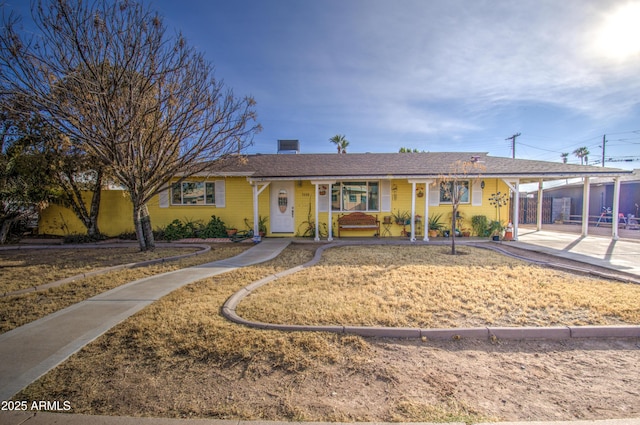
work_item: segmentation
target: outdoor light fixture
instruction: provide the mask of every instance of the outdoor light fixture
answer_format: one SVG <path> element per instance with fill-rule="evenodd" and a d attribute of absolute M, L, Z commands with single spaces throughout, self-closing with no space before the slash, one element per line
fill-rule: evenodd
<path fill-rule="evenodd" d="M 481 189 L 484 189 L 485 185 L 485 184 L 484 180 L 482 180 L 480 185 Z"/>

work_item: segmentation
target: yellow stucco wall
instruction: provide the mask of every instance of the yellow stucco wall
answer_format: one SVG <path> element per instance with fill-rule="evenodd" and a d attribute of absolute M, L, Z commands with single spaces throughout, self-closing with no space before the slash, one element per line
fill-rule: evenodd
<path fill-rule="evenodd" d="M 164 227 L 174 220 L 208 222 L 213 214 L 222 219 L 227 226 L 245 230 L 245 217 L 251 225 L 253 221 L 253 194 L 251 186 L 244 177 L 229 177 L 225 179 L 225 195 L 226 205 L 222 208 L 210 205 L 171 205 L 161 209 L 158 195 L 148 203 L 152 226 L 156 228 Z M 122 191 L 108 190 L 103 192 L 99 220 L 100 231 L 109 236 L 115 236 L 127 232 L 133 232 L 132 208 L 128 195 Z M 42 212 L 39 227 L 39 233 L 57 235 L 83 234 L 87 231 L 71 210 L 57 205 L 51 205 Z M 311 210 L 311 221 L 315 220 L 315 186 L 309 181 L 295 181 L 295 232 L 290 234 L 281 234 L 277 236 L 293 236 L 304 232 Z M 490 194 L 500 191 L 508 194 L 508 188 L 504 182 L 496 179 L 484 179 L 485 183 L 482 205 L 461 204 L 459 211 L 466 218 L 462 228 L 471 228 L 471 216 L 476 215 L 486 215 L 490 221 L 497 219 L 496 208 L 489 203 Z M 399 179 L 391 181 L 391 211 L 372 212 L 368 214 L 377 215 L 382 224 L 384 217 L 400 211 L 411 212 L 411 197 L 412 185 L 406 180 Z M 270 216 L 270 186 L 259 195 L 259 214 L 264 217 Z M 449 227 L 451 205 L 445 204 L 437 206 L 429 206 L 429 215 L 441 214 L 445 226 Z M 425 214 L 425 197 L 416 197 L 416 214 L 423 217 L 422 231 L 417 234 L 422 235 L 427 221 Z M 400 236 L 404 226 L 392 224 L 389 229 L 392 236 Z M 337 236 L 337 222 L 340 212 L 332 212 L 333 234 Z M 366 231 L 345 232 L 341 236 L 372 236 Z M 319 223 L 328 224 L 328 212 L 320 212 Z M 506 223 L 508 214 L 508 206 L 502 208 L 501 220 Z M 424 184 L 418 184 L 417 189 L 424 189 Z M 438 190 L 433 185 L 430 190 Z M 408 232 L 410 226 L 405 226 Z"/>

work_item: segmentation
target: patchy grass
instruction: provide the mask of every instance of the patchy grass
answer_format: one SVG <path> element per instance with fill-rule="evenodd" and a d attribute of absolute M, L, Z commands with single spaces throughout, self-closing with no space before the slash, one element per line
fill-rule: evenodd
<path fill-rule="evenodd" d="M 229 296 L 244 285 L 265 276 L 305 262 L 312 258 L 313 248 L 287 248 L 279 257 L 267 263 L 245 268 L 198 282 L 177 290 L 142 311 L 86 347 L 79 353 L 16 396 L 16 399 L 37 400 L 44 396 L 73 401 L 74 413 L 113 414 L 140 416 L 155 415 L 178 417 L 203 416 L 222 418 L 236 417 L 251 418 L 311 418 L 308 411 L 297 409 L 291 391 L 291 375 L 296 374 L 295 382 L 325 364 L 343 364 L 353 372 L 367 363 L 368 344 L 358 337 L 303 332 L 287 333 L 247 329 L 227 321 L 219 313 L 220 307 Z M 275 375 L 288 376 L 287 381 L 270 388 L 261 388 L 258 382 L 261 378 Z M 252 380 L 255 392 L 249 395 L 244 388 L 235 387 L 234 382 Z M 273 406 L 272 397 L 282 398 L 280 402 Z"/>
<path fill-rule="evenodd" d="M 253 245 L 242 244 L 224 245 L 217 244 L 207 253 L 161 264 L 110 272 L 105 274 L 81 279 L 50 289 L 14 296 L 0 297 L 0 333 L 6 332 L 14 328 L 33 321 L 85 299 L 134 280 L 179 269 L 235 256 Z M 149 258 L 153 255 L 161 257 L 183 254 L 193 249 L 158 249 L 153 253 L 136 253 L 126 248 L 110 249 L 102 248 L 97 250 L 87 249 L 80 250 L 54 249 L 46 249 L 42 255 L 38 255 L 32 251 L 20 251 L 24 256 L 15 256 L 13 261 L 23 263 L 22 267 L 11 267 L 11 273 L 15 279 L 23 282 L 38 278 L 44 283 L 60 278 L 71 276 L 89 270 L 90 264 L 103 266 L 128 263 Z M 38 270 L 42 270 L 47 279 L 38 276 Z M 8 281 L 3 269 L 2 280 Z M 56 270 L 49 273 L 45 270 Z"/>
<path fill-rule="evenodd" d="M 121 247 L 118 248 L 40 249 L 4 250 L 0 251 L 0 293 L 7 293 L 44 284 L 101 268 L 187 254 L 202 249 L 200 248 L 158 248 L 153 251 L 142 252 L 136 247 Z"/>
<path fill-rule="evenodd" d="M 467 255 L 451 256 L 445 248 L 433 246 L 391 247 L 385 246 L 359 247 L 351 246 L 331 249 L 325 252 L 322 261 L 318 265 L 264 286 L 243 301 L 237 310 L 242 317 L 263 322 L 312 325 L 352 325 L 435 328 L 486 326 L 551 326 L 555 325 L 640 324 L 640 286 L 614 282 L 540 267 L 484 250 L 469 247 L 461 248 Z"/>
<path fill-rule="evenodd" d="M 178 289 L 109 331 L 70 359 L 15 396 L 15 400 L 69 400 L 74 413 L 164 417 L 341 422 L 481 422 L 501 420 L 531 420 L 531 406 L 537 406 L 534 413 L 540 420 L 598 419 L 617 417 L 607 405 L 626 415 L 637 413 L 637 394 L 628 392 L 628 383 L 637 381 L 637 350 L 633 341 L 616 349 L 581 341 L 532 343 L 457 341 L 425 344 L 419 341 L 373 339 L 322 333 L 264 331 L 230 323 L 220 315 L 220 307 L 229 296 L 251 282 L 310 260 L 314 246 L 293 245 L 272 261 L 209 278 Z M 314 299 L 349 296 L 347 303 L 363 301 L 354 293 L 362 290 L 379 300 L 376 290 L 393 298 L 391 277 L 398 280 L 399 293 L 413 290 L 414 299 L 424 301 L 426 288 L 405 289 L 401 281 L 420 281 L 419 276 L 439 276 L 446 281 L 437 300 L 446 308 L 485 309 L 486 298 L 470 295 L 465 303 L 453 301 L 452 288 L 496 275 L 510 285 L 525 271 L 537 277 L 541 269 L 491 253 L 464 248 L 468 255 L 452 257 L 435 247 L 435 251 L 403 247 L 352 247 L 329 251 L 320 265 L 295 276 L 297 280 L 275 282 L 246 304 L 264 304 L 278 286 L 288 288 L 273 302 L 298 311 L 307 309 L 295 287 L 309 285 Z M 546 280 L 534 280 L 529 285 L 553 288 L 556 281 L 573 277 L 553 270 Z M 334 280 L 333 293 L 317 291 L 317 281 Z M 401 323 L 399 311 L 395 306 L 394 321 Z M 593 280 L 596 288 L 610 283 Z M 344 310 L 362 311 L 343 305 Z M 381 317 L 394 316 L 385 310 Z M 415 267 L 427 267 L 411 274 Z M 280 319 L 285 311 L 276 311 Z M 490 296 L 497 296 L 498 288 Z"/>

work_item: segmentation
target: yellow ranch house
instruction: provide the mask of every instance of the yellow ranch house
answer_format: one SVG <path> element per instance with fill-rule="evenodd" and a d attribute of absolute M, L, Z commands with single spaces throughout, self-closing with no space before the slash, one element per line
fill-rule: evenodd
<path fill-rule="evenodd" d="M 441 215 L 444 226 L 450 228 L 452 207 L 447 185 L 455 184 L 463 188 L 458 210 L 460 216 L 456 227 L 469 230 L 471 216 L 484 215 L 489 220 L 513 223 L 514 236 L 517 240 L 520 185 L 527 183 L 536 183 L 541 201 L 545 181 L 582 177 L 587 200 L 590 177 L 610 178 L 614 183 L 614 210 L 618 205 L 619 178 L 632 172 L 619 169 L 497 157 L 475 152 L 430 152 L 422 153 L 277 154 L 262 154 L 238 156 L 213 164 L 207 171 L 183 180 L 178 176 L 148 204 L 153 227 L 164 227 L 175 219 L 208 221 L 213 214 L 223 220 L 228 227 L 244 229 L 247 222 L 258 235 L 258 220 L 266 220 L 267 237 L 311 236 L 318 240 L 339 237 L 406 236 L 414 240 L 429 240 L 427 221 L 430 216 Z M 98 224 L 103 234 L 111 236 L 133 231 L 131 205 L 125 191 L 103 190 Z M 70 210 L 58 205 L 52 205 L 42 212 L 39 227 L 41 233 L 62 235 L 85 232 L 84 227 Z M 497 207 L 491 196 L 499 192 L 511 195 L 507 206 Z M 612 229 L 612 237 L 617 238 L 617 224 Z M 583 207 L 583 214 L 589 215 L 588 204 Z M 362 217 L 373 220 L 367 224 L 361 221 Z M 342 218 L 354 214 L 355 221 Z M 582 231 L 585 236 L 588 228 L 585 224 Z M 542 223 L 539 205 L 539 228 Z"/>

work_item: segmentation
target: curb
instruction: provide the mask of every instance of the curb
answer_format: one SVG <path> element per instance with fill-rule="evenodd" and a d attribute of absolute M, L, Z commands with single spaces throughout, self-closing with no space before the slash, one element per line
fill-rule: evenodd
<path fill-rule="evenodd" d="M 466 328 L 434 329 L 379 327 L 332 325 L 319 326 L 309 325 L 291 325 L 256 322 L 242 318 L 237 314 L 236 309 L 240 302 L 255 290 L 266 284 L 314 265 L 320 261 L 322 254 L 326 249 L 343 246 L 362 245 L 357 243 L 345 242 L 335 242 L 318 248 L 312 260 L 306 263 L 276 274 L 265 277 L 242 288 L 227 299 L 221 309 L 222 316 L 235 323 L 250 327 L 264 330 L 322 332 L 349 334 L 367 337 L 394 338 L 418 338 L 425 342 L 429 340 L 436 340 L 483 339 L 492 341 L 501 339 L 506 340 L 541 339 L 564 340 L 582 338 L 640 338 L 640 326 L 631 325 L 595 326 L 564 326 L 542 327 L 488 327 Z M 492 247 L 488 248 L 518 258 L 539 264 L 555 266 L 551 263 L 528 260 L 524 257 L 517 256 Z"/>

